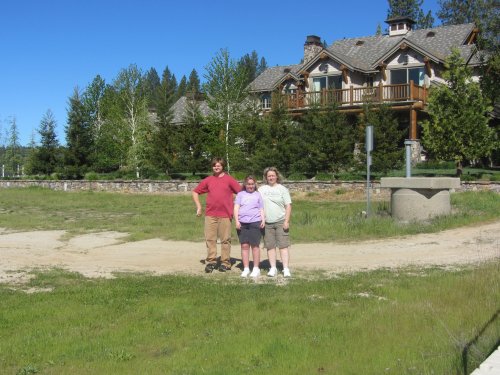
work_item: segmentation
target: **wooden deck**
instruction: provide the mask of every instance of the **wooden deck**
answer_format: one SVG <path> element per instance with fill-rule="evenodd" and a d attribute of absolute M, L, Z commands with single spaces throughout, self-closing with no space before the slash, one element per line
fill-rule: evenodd
<path fill-rule="evenodd" d="M 384 103 L 396 106 L 406 105 L 423 108 L 427 101 L 428 89 L 424 87 L 415 85 L 412 81 L 408 84 L 382 85 L 371 87 L 363 87 L 355 88 L 352 86 L 347 89 L 324 90 L 317 92 L 312 92 L 298 91 L 292 94 L 273 95 L 272 103 L 281 102 L 288 110 L 301 112 L 313 106 L 328 106 L 334 104 L 338 105 L 340 110 L 355 109 L 359 109 L 366 103 Z"/>

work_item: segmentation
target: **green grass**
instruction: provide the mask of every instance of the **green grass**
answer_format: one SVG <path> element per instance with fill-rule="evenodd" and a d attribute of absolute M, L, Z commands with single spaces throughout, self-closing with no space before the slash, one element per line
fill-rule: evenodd
<path fill-rule="evenodd" d="M 114 193 L 84 192 L 63 192 L 37 188 L 3 189 L 0 195 L 0 227 L 18 230 L 67 230 L 71 233 L 109 230 L 130 233 L 130 240 L 157 238 L 203 242 L 203 219 L 195 216 L 194 204 L 189 194 L 155 195 L 134 195 Z M 294 197 L 291 227 L 292 241 L 297 243 L 358 240 L 374 238 L 381 238 L 427 232 L 434 232 L 460 226 L 497 220 L 500 216 L 500 196 L 492 192 L 475 193 L 468 192 L 452 194 L 453 215 L 437 218 L 432 221 L 402 225 L 387 215 L 388 202 L 373 202 L 371 212 L 378 213 L 366 220 L 360 213 L 366 209 L 366 203 L 341 201 L 342 194 L 317 194 L 311 193 L 305 196 Z"/>
<path fill-rule="evenodd" d="M 203 277 L 121 275 L 113 280 L 89 280 L 75 274 L 56 271 L 41 273 L 25 287 L 49 288 L 53 291 L 30 294 L 0 284 L 0 368 L 4 374 L 34 373 L 49 374 L 298 374 L 462 374 L 462 349 L 498 310 L 500 298 L 499 262 L 459 270 L 421 269 L 384 270 L 331 277 L 321 274 L 302 274 L 300 278 L 283 283 L 265 279 L 257 284 L 234 275 L 219 274 Z M 467 361 L 470 371 L 487 356 L 500 336 L 500 324 L 497 320 L 490 324 L 473 347 Z"/>
<path fill-rule="evenodd" d="M 86 279 L 80 275 L 56 270 L 40 273 L 25 286 L 0 284 L 0 373 L 13 374 L 262 374 L 463 374 L 462 350 L 478 333 L 482 333 L 469 352 L 466 362 L 469 370 L 475 368 L 498 343 L 500 328 L 498 319 L 484 326 L 500 308 L 500 263 L 496 262 L 457 269 L 407 269 L 336 275 L 296 272 L 299 277 L 288 281 L 261 279 L 260 283 L 240 279 L 237 274 L 214 274 L 209 277 L 161 276 L 120 274 L 114 280 Z M 196 218 L 190 195 L 134 195 L 89 192 L 71 193 L 40 189 L 2 189 L 0 196 L 0 226 L 17 230 L 66 229 L 72 233 L 113 230 L 130 233 L 131 239 L 159 238 L 202 241 L 202 219 Z M 378 238 L 439 230 L 499 220 L 500 198 L 496 193 L 461 193 L 451 195 L 454 214 L 428 223 L 401 225 L 386 215 L 387 202 L 374 202 L 374 212 L 380 213 L 369 219 L 361 218 L 364 202 L 343 202 L 341 194 L 312 194 L 294 197 L 292 220 L 293 242 L 304 242 Z M 23 291 L 30 288 L 49 291 L 28 294 Z"/>

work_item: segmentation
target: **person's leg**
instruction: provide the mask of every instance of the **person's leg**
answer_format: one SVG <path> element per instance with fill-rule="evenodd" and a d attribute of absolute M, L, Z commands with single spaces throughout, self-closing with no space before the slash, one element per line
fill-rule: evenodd
<path fill-rule="evenodd" d="M 206 216 L 205 219 L 205 225 L 204 229 L 207 251 L 206 264 L 215 264 L 217 260 L 217 233 L 218 221 L 216 217 Z"/>
<path fill-rule="evenodd" d="M 268 276 L 272 277 L 276 276 L 277 271 L 276 266 L 276 224 L 266 224 L 265 229 L 265 233 L 264 238 L 265 246 L 267 250 L 268 258 L 270 265 L 270 269 L 268 273 Z"/>
<path fill-rule="evenodd" d="M 254 245 L 256 246 L 252 246 L 252 254 L 253 256 L 254 268 L 259 268 L 260 266 L 260 246 L 258 245 Z"/>
<path fill-rule="evenodd" d="M 283 266 L 283 268 L 289 268 L 289 253 L 288 248 L 284 248 L 280 249 L 280 255 Z"/>
<path fill-rule="evenodd" d="M 280 254 L 283 265 L 283 275 L 286 277 L 291 277 L 291 274 L 289 268 L 289 253 L 288 248 L 283 248 L 281 249 L 280 250 Z"/>
<path fill-rule="evenodd" d="M 241 252 L 243 267 L 246 268 L 244 269 L 249 268 L 249 255 L 250 245 L 247 243 L 242 243 L 241 246 Z"/>
<path fill-rule="evenodd" d="M 249 257 L 250 245 L 247 243 L 242 243 L 241 246 L 241 251 L 243 267 L 244 267 L 242 273 L 241 272 L 241 277 L 246 277 L 250 274 L 249 263 Z"/>
<path fill-rule="evenodd" d="M 276 276 L 277 272 L 276 263 L 276 249 L 274 248 L 272 249 L 267 249 L 268 259 L 271 267 L 268 273 L 268 276 L 272 277 Z"/>
<path fill-rule="evenodd" d="M 289 235 L 289 230 L 284 230 L 281 222 L 277 230 L 277 245 L 280 250 L 280 255 L 283 266 L 283 273 L 286 278 L 291 276 L 289 268 L 289 248 L 290 244 Z"/>
<path fill-rule="evenodd" d="M 252 277 L 256 277 L 260 276 L 260 249 L 259 245 L 252 245 L 252 252 L 254 265 L 252 271 L 250 275 Z"/>
<path fill-rule="evenodd" d="M 221 266 L 224 266 L 230 269 L 231 265 L 230 259 L 231 241 L 231 220 L 228 218 L 219 218 L 218 232 L 218 236 L 221 242 Z"/>

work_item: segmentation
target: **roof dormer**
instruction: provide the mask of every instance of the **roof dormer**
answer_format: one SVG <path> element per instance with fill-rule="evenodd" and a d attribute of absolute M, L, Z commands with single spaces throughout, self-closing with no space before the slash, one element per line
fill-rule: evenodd
<path fill-rule="evenodd" d="M 412 28 L 415 23 L 411 18 L 404 16 L 402 17 L 400 16 L 390 18 L 385 21 L 389 26 L 389 36 L 395 36 L 404 35 L 408 33 Z"/>

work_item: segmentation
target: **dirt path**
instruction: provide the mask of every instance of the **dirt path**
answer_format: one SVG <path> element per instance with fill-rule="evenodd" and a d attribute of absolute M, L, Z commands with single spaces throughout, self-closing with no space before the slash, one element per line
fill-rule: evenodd
<path fill-rule="evenodd" d="M 0 282 L 20 282 L 26 279 L 26 275 L 31 269 L 58 267 L 77 272 L 89 277 L 112 277 L 113 272 L 150 272 L 156 274 L 178 273 L 203 274 L 203 266 L 200 262 L 205 256 L 204 243 L 169 241 L 157 239 L 134 242 L 123 242 L 124 233 L 112 232 L 93 233 L 65 239 L 66 231 L 49 231 L 15 232 L 0 229 Z M 331 273 L 411 265 L 452 265 L 478 262 L 494 259 L 500 260 L 500 221 L 490 224 L 449 230 L 434 234 L 423 234 L 401 238 L 340 244 L 329 243 L 293 245 L 291 249 L 291 265 L 295 275 L 300 277 L 300 270 L 321 269 Z M 232 254 L 239 265 L 239 246 L 233 246 Z M 233 268 L 232 274 L 239 274 L 239 269 Z M 262 250 L 263 259 L 266 259 L 264 250 Z"/>

